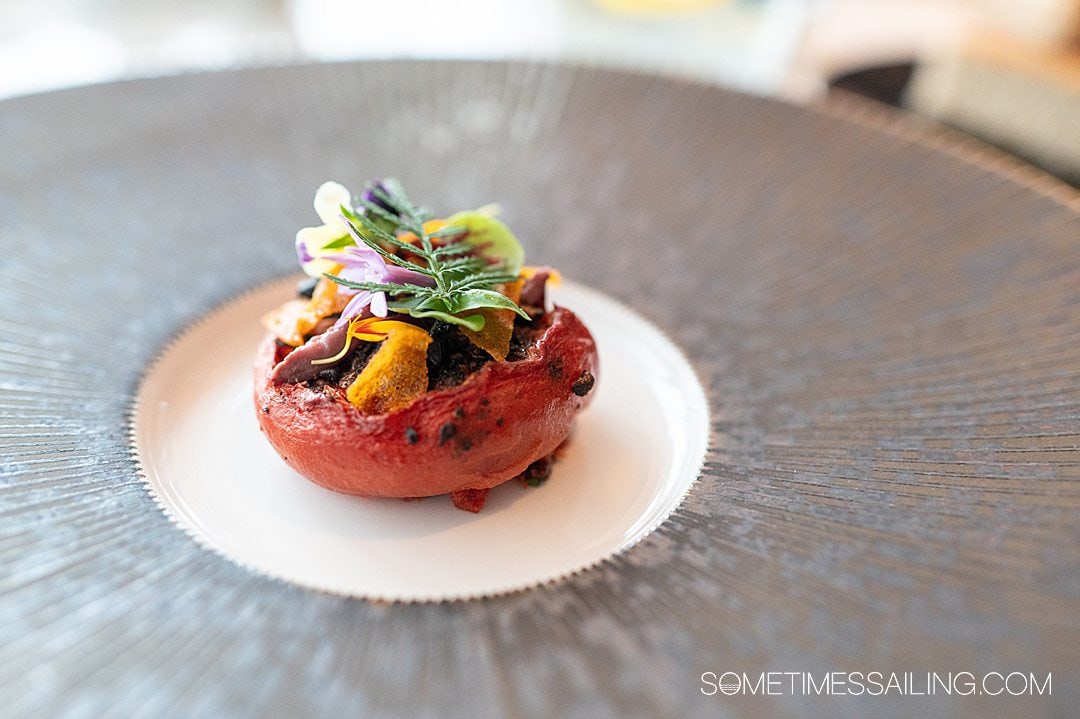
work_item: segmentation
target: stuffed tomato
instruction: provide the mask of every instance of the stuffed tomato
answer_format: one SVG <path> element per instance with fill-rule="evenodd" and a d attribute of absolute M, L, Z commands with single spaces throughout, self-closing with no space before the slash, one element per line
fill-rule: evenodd
<path fill-rule="evenodd" d="M 478 512 L 489 488 L 517 477 L 534 486 L 547 477 L 556 450 L 567 440 L 577 414 L 591 401 L 598 373 L 596 346 L 584 324 L 568 308 L 547 308 L 546 284 L 558 275 L 549 269 L 524 267 L 521 246 L 505 225 L 483 211 L 461 213 L 436 221 L 415 206 L 393 179 L 370 183 L 357 201 L 336 182 L 321 186 L 314 205 L 324 224 L 297 233 L 296 250 L 309 279 L 298 286 L 298 296 L 263 317 L 268 333 L 257 352 L 254 368 L 255 407 L 260 426 L 273 447 L 289 465 L 310 480 L 331 490 L 364 496 L 408 498 L 447 494 L 462 508 Z"/>

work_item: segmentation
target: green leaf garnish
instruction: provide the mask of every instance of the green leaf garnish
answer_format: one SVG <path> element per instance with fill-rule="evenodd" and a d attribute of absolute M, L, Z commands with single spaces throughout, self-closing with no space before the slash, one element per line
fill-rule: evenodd
<path fill-rule="evenodd" d="M 479 211 L 465 211 L 454 214 L 446 220 L 449 226 L 461 226 L 467 231 L 466 242 L 479 250 L 484 257 L 498 260 L 502 264 L 505 271 L 517 275 L 520 271 L 524 261 L 524 251 L 516 237 L 505 224 L 496 218 Z"/>
<path fill-rule="evenodd" d="M 477 332 L 481 331 L 486 324 L 486 320 L 483 316 L 478 314 L 465 317 L 451 314 L 437 310 L 431 310 L 409 309 L 404 312 L 416 318 L 431 318 L 441 320 L 450 324 L 455 324 Z M 388 308 L 396 311 L 395 307 Z"/>
<path fill-rule="evenodd" d="M 446 226 L 430 233 L 423 226 L 431 213 L 414 205 L 396 180 L 387 179 L 379 183 L 368 183 L 366 197 L 359 201 L 365 212 L 342 212 L 353 236 L 377 252 L 388 262 L 431 278 L 434 286 L 353 282 L 329 274 L 325 276 L 346 288 L 384 293 L 393 298 L 389 310 L 417 317 L 435 318 L 476 331 L 483 329 L 485 318 L 474 311 L 488 308 L 510 310 L 526 319 L 532 319 L 516 303 L 494 289 L 498 285 L 518 280 L 524 256 L 520 243 L 503 223 L 481 212 L 474 211 L 457 213 L 447 220 Z M 403 233 L 411 233 L 419 241 L 414 243 L 401 239 Z M 420 260 L 406 260 L 405 253 Z"/>
<path fill-rule="evenodd" d="M 505 309 L 511 310 L 526 319 L 532 319 L 519 306 L 507 297 L 496 291 L 484 289 L 473 289 L 461 292 L 457 294 L 447 302 L 452 313 L 459 314 L 467 311 L 486 308 Z"/>
<path fill-rule="evenodd" d="M 321 247 L 322 250 L 333 250 L 342 249 L 355 245 L 354 241 L 350 235 L 346 234 L 326 244 Z"/>
<path fill-rule="evenodd" d="M 434 297 L 413 297 L 398 301 L 388 307 L 389 310 L 413 316 L 419 318 L 431 318 L 458 325 L 477 332 L 483 329 L 487 319 L 479 314 L 475 314 L 467 316 L 459 316 L 451 313 L 449 308 L 443 299 Z"/>

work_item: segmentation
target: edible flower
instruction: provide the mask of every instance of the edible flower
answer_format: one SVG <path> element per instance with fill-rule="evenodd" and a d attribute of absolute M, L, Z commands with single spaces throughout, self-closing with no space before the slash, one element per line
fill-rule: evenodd
<path fill-rule="evenodd" d="M 330 181 L 324 183 L 318 188 L 313 203 L 315 211 L 324 224 L 318 227 L 306 227 L 296 232 L 295 245 L 299 261 L 305 273 L 313 277 L 320 277 L 334 269 L 334 263 L 326 257 L 352 243 L 347 224 L 341 213 L 341 207 L 351 207 L 351 195 L 348 189 L 336 182 Z"/>
<path fill-rule="evenodd" d="M 356 283 L 372 283 L 396 285 L 410 285 L 422 287 L 434 286 L 434 280 L 426 275 L 398 266 L 388 264 L 378 252 L 368 245 L 347 247 L 339 253 L 323 256 L 324 260 L 330 262 L 332 267 L 341 266 L 333 274 L 335 279 Z M 378 317 L 386 317 L 388 309 L 386 293 L 382 291 L 356 290 L 342 286 L 339 290 L 348 293 L 355 293 L 343 310 L 336 325 L 342 325 L 360 314 L 369 307 L 372 314 Z"/>
<path fill-rule="evenodd" d="M 379 342 L 386 338 L 386 330 L 395 322 L 391 320 L 383 320 L 377 317 L 355 317 L 350 320 L 343 347 L 337 354 L 331 357 L 312 360 L 310 364 L 315 365 L 333 364 L 344 358 L 350 350 L 353 338 L 371 342 Z"/>
<path fill-rule="evenodd" d="M 381 198 L 388 195 L 392 192 L 382 180 L 375 180 L 368 185 L 362 195 L 362 201 L 365 203 L 369 202 L 378 206 L 387 212 L 394 213 L 395 209 L 388 203 Z"/>
<path fill-rule="evenodd" d="M 368 184 L 354 208 L 348 190 L 335 182 L 324 183 L 317 192 L 314 205 L 325 224 L 318 228 L 306 228 L 297 233 L 296 244 L 299 259 L 308 275 L 320 275 L 337 283 L 349 299 L 335 327 L 339 329 L 354 318 L 368 314 L 385 317 L 390 311 L 418 318 L 434 318 L 480 333 L 488 319 L 484 310 L 510 310 L 524 319 L 532 318 L 513 300 L 495 288 L 518 281 L 524 254 L 518 241 L 504 224 L 482 211 L 459 213 L 448 220 L 432 220 L 429 212 L 413 204 L 395 179 L 388 178 Z"/>

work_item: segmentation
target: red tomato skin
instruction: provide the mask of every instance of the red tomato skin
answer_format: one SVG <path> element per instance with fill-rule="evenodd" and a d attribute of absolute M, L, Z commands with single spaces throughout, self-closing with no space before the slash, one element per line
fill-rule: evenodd
<path fill-rule="evenodd" d="M 551 313 L 550 326 L 521 361 L 487 363 L 457 387 L 427 393 L 405 408 L 383 415 L 364 416 L 346 402 L 300 384 L 274 384 L 267 379 L 276 358 L 274 337 L 266 337 L 258 350 L 254 367 L 254 399 L 259 425 L 273 447 L 292 468 L 315 483 L 338 492 L 371 497 L 422 497 L 496 486 L 522 473 L 532 462 L 553 452 L 569 435 L 574 419 L 596 393 L 591 380 L 599 376 L 596 344 L 582 322 L 568 309 L 557 307 Z M 591 389 L 579 397 L 584 386 Z"/>

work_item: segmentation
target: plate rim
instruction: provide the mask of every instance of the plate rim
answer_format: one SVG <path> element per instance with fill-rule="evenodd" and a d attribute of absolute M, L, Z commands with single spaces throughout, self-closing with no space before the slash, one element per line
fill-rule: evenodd
<path fill-rule="evenodd" d="M 128 455 L 134 466 L 134 471 L 150 499 L 173 527 L 179 529 L 201 549 L 212 552 L 216 556 L 257 576 L 291 588 L 362 602 L 391 605 L 460 604 L 504 597 L 561 585 L 585 573 L 606 569 L 655 533 L 666 523 L 678 515 L 701 482 L 706 461 L 715 450 L 716 434 L 713 428 L 713 404 L 702 378 L 701 367 L 655 322 L 628 305 L 564 274 L 564 281 L 574 285 L 575 291 L 594 296 L 631 314 L 651 328 L 682 360 L 694 379 L 694 389 L 704 409 L 704 437 L 700 438 L 703 450 L 690 481 L 669 508 L 646 526 L 637 537 L 603 556 L 556 575 L 531 581 L 514 587 L 491 590 L 461 591 L 440 596 L 414 595 L 404 597 L 390 596 L 377 593 L 361 594 L 323 584 L 301 583 L 228 554 L 191 527 L 190 523 L 178 517 L 156 490 L 139 450 L 139 423 L 143 407 L 143 394 L 150 379 L 172 351 L 198 329 L 208 324 L 233 305 L 291 279 L 299 278 L 299 273 L 291 272 L 258 282 L 226 297 L 174 332 L 143 367 L 136 382 L 125 413 L 125 435 Z"/>

